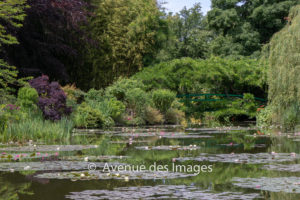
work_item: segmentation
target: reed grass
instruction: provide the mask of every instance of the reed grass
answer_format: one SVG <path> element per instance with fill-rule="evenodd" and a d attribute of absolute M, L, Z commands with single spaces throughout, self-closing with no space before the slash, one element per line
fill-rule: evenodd
<path fill-rule="evenodd" d="M 17 141 L 20 142 L 27 142 L 30 140 L 48 143 L 64 142 L 69 140 L 72 134 L 73 124 L 72 120 L 67 118 L 63 118 L 59 121 L 53 122 L 48 120 L 44 120 L 42 116 L 33 116 L 21 121 L 9 124 L 5 132 L 0 135 L 0 140 L 3 142 Z"/>

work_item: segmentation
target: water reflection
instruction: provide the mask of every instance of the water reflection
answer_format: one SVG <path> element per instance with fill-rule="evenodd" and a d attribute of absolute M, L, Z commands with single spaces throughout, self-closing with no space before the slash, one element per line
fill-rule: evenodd
<path fill-rule="evenodd" d="M 296 184 L 298 179 L 290 179 L 289 177 L 300 177 L 299 170 L 295 170 L 299 164 L 300 142 L 293 141 L 298 138 L 284 135 L 273 137 L 269 136 L 247 127 L 239 128 L 238 127 L 211 129 L 190 128 L 185 130 L 180 127 L 170 127 L 161 126 L 157 127 L 143 127 L 139 128 L 127 127 L 119 127 L 108 131 L 98 130 L 77 132 L 68 144 L 75 145 L 98 145 L 97 148 L 63 151 L 59 151 L 59 159 L 69 161 L 76 161 L 83 165 L 87 161 L 94 162 L 98 161 L 111 163 L 118 162 L 134 165 L 144 165 L 148 167 L 154 164 L 161 165 L 167 165 L 169 169 L 173 164 L 190 165 L 212 165 L 213 172 L 201 172 L 195 176 L 178 177 L 172 178 L 164 177 L 160 180 L 151 177 L 149 173 L 129 174 L 128 179 L 120 178 L 89 180 L 81 181 L 81 172 L 75 180 L 74 178 L 61 180 L 51 175 L 51 173 L 59 173 L 59 169 L 47 172 L 47 176 L 42 176 L 45 172 L 39 171 L 4 173 L 0 173 L 0 195 L 2 199 L 23 199 L 27 200 L 36 199 L 74 199 L 83 193 L 88 197 L 97 194 L 95 199 L 105 196 L 113 198 L 115 194 L 131 196 L 136 191 L 142 191 L 143 195 L 136 198 L 147 198 L 150 192 L 157 191 L 157 188 L 162 188 L 158 196 L 174 194 L 174 191 L 180 190 L 182 195 L 169 197 L 181 199 L 194 198 L 193 194 L 200 194 L 212 199 L 260 199 L 300 199 L 300 195 L 295 193 L 300 189 L 300 183 Z M 289 184 L 294 186 L 289 190 L 284 190 L 284 181 L 290 181 Z M 266 181 L 257 186 L 253 180 Z M 269 184 L 273 180 L 277 181 L 276 188 Z M 196 136 L 211 136 L 209 137 L 194 137 Z M 149 177 L 143 180 L 143 175 Z M 237 180 L 244 184 L 237 184 Z M 274 170 L 276 168 L 283 170 Z M 281 179 L 278 177 L 287 177 Z M 225 197 L 221 195 L 226 193 Z"/>

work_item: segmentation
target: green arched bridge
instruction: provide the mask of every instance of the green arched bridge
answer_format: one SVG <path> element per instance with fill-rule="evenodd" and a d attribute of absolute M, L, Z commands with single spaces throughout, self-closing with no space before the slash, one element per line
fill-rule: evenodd
<path fill-rule="evenodd" d="M 201 102 L 204 101 L 222 101 L 227 99 L 238 98 L 243 98 L 243 95 L 231 94 L 178 94 L 177 97 L 182 99 L 181 101 Z M 267 100 L 262 98 L 255 97 L 255 100 L 265 103 L 267 102 Z M 223 97 L 217 99 L 212 97 Z"/>

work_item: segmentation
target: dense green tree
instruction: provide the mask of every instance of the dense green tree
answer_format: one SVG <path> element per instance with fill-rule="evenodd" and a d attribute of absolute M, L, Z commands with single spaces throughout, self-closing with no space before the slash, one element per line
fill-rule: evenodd
<path fill-rule="evenodd" d="M 90 62 L 90 71 L 91 79 L 89 79 L 92 87 L 98 88 L 109 85 L 116 78 L 120 76 L 129 76 L 141 69 L 146 64 L 152 60 L 165 36 L 166 26 L 165 22 L 161 18 L 161 13 L 158 8 L 156 0 L 145 1 L 143 0 L 122 0 L 118 1 L 110 0 L 94 0 L 92 3 L 94 7 L 93 14 L 90 20 L 90 25 L 86 28 L 90 38 L 95 42 L 88 47 L 88 59 Z"/>
<path fill-rule="evenodd" d="M 300 122 L 299 118 L 300 116 L 300 80 L 299 78 L 300 70 L 300 5 L 292 8 L 288 19 L 289 23 L 279 32 L 274 35 L 270 43 L 266 48 L 266 56 L 269 63 L 268 77 L 269 91 L 269 99 L 270 103 L 269 108 L 271 108 L 272 113 L 270 116 L 275 124 L 283 124 L 287 128 L 293 128 L 296 124 Z"/>
<path fill-rule="evenodd" d="M 3 54 L 3 45 L 7 45 L 18 44 L 18 42 L 16 38 L 13 34 L 16 29 L 22 27 L 22 21 L 24 20 L 25 16 L 26 0 L 5 0 L 0 2 L 0 53 Z M 25 84 L 22 79 L 17 80 L 18 71 L 13 67 L 8 64 L 2 59 L 0 59 L 0 99 L 1 99 L 0 103 L 5 100 L 5 99 L 10 93 L 14 91 L 13 86 Z"/>
<path fill-rule="evenodd" d="M 162 61 L 171 60 L 175 58 L 187 57 L 196 58 L 205 58 L 207 57 L 209 42 L 211 40 L 212 36 L 211 32 L 206 29 L 206 24 L 203 15 L 201 11 L 201 7 L 200 3 L 196 3 L 192 8 L 188 9 L 185 7 L 178 13 L 175 14 L 171 13 L 167 14 L 166 18 L 168 22 L 169 30 L 169 35 L 168 40 L 164 43 L 164 47 L 160 52 L 157 57 L 158 61 Z"/>
<path fill-rule="evenodd" d="M 71 80 L 69 71 L 72 71 L 73 66 L 79 65 L 81 55 L 78 46 L 84 46 L 85 41 L 82 39 L 84 35 L 79 26 L 86 21 L 87 13 L 84 9 L 87 5 L 84 0 L 27 0 L 27 4 L 31 7 L 25 10 L 27 16 L 24 21 L 23 25 L 16 33 L 17 40 L 19 41 L 19 45 L 6 46 L 4 54 L 10 62 L 10 64 L 15 65 L 23 76 L 38 76 L 42 74 L 46 74 L 50 76 L 51 79 L 60 80 L 62 84 Z"/>
<path fill-rule="evenodd" d="M 214 31 L 217 36 L 215 40 L 212 43 L 211 52 L 216 55 L 228 56 L 229 55 L 241 55 L 248 56 L 250 55 L 257 56 L 260 50 L 262 45 L 268 42 L 273 34 L 281 29 L 286 23 L 285 18 L 288 14 L 290 7 L 298 3 L 298 0 L 212 0 L 212 10 L 207 13 L 207 18 L 209 29 Z"/>
<path fill-rule="evenodd" d="M 12 44 L 17 44 L 18 42 L 16 38 L 11 34 L 15 29 L 16 28 L 20 28 L 24 19 L 26 15 L 24 10 L 26 7 L 26 0 L 5 0 L 0 2 L 0 48 L 3 44 L 7 45 Z"/>

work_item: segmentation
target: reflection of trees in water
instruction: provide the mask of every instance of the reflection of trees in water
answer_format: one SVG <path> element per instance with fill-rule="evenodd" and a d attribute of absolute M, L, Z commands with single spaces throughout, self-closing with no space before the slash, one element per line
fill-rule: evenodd
<path fill-rule="evenodd" d="M 300 142 L 294 142 L 292 138 L 288 138 L 285 136 L 280 137 L 280 136 L 278 137 L 272 137 L 271 140 L 272 143 L 268 150 L 270 152 L 274 151 L 275 152 L 286 153 L 290 153 L 294 152 L 296 153 L 300 153 L 299 151 L 300 147 Z"/>
<path fill-rule="evenodd" d="M 0 191 L 0 200 L 17 200 L 21 199 L 20 196 L 25 195 L 31 195 L 34 193 L 30 190 L 31 184 L 30 182 L 16 181 L 18 179 L 15 174 L 14 177 L 9 177 L 9 176 L 5 174 L 2 176 L 1 174 L 0 179 L 0 186 L 1 184 Z M 9 180 L 13 180 L 13 182 L 11 181 Z"/>
<path fill-rule="evenodd" d="M 243 132 L 239 133 L 231 133 L 232 137 L 232 140 L 237 144 L 243 144 L 244 148 L 244 150 L 249 150 L 254 148 L 255 147 L 256 139 L 255 137 L 247 136 L 248 133 L 246 132 Z"/>

